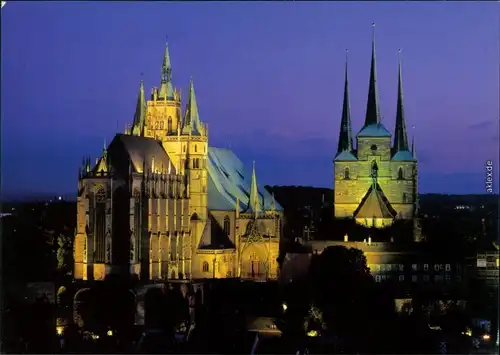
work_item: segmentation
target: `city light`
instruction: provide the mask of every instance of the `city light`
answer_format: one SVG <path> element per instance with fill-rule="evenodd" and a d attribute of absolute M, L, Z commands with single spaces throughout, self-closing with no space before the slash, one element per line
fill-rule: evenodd
<path fill-rule="evenodd" d="M 64 332 L 64 327 L 62 326 L 57 326 L 56 329 L 57 335 L 59 335 L 59 336 L 63 334 Z"/>

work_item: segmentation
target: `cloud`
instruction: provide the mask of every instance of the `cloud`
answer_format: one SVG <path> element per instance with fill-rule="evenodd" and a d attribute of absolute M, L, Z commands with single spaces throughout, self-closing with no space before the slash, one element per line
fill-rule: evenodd
<path fill-rule="evenodd" d="M 476 129 L 481 130 L 479 129 L 484 129 L 488 128 L 494 124 L 494 121 L 490 120 L 485 120 L 487 121 L 482 121 L 472 124 L 467 127 L 470 129 Z"/>

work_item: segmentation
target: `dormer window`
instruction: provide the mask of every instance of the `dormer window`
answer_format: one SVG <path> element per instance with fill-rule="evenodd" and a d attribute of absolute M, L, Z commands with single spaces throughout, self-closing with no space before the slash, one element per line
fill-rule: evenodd
<path fill-rule="evenodd" d="M 404 173 L 402 168 L 401 166 L 398 170 L 398 180 L 404 180 Z"/>
<path fill-rule="evenodd" d="M 346 167 L 344 170 L 344 178 L 345 180 L 349 180 L 350 178 L 350 173 L 349 168 Z"/>

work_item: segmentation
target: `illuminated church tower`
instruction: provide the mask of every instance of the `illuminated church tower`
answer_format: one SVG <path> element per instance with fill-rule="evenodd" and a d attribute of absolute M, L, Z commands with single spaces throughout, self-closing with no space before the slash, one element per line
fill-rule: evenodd
<path fill-rule="evenodd" d="M 200 220 L 207 220 L 207 188 L 208 126 L 200 121 L 193 80 L 191 77 L 189 88 L 188 99 L 186 106 L 183 120 L 181 112 L 181 95 L 180 90 L 174 88 L 172 82 L 172 70 L 168 46 L 166 44 L 162 67 L 160 87 L 152 89 L 150 100 L 138 104 L 136 118 L 129 132 L 134 135 L 149 137 L 161 140 L 164 148 L 179 173 L 185 177 L 188 188 L 188 195 L 190 200 L 189 215 L 195 214 Z M 140 88 L 143 92 L 142 82 Z"/>
<path fill-rule="evenodd" d="M 382 228 L 390 225 L 397 219 L 411 220 L 416 218 L 418 196 L 417 163 L 414 147 L 409 147 L 405 120 L 403 98 L 401 64 L 399 60 L 397 111 L 393 142 L 391 146 L 391 133 L 382 125 L 377 85 L 375 41 L 373 37 L 369 88 L 365 120 L 363 126 L 356 137 L 356 146 L 354 146 L 351 125 L 347 65 L 346 59 L 344 96 L 338 147 L 334 160 L 334 213 L 336 218 L 354 218 L 357 223 L 370 227 Z"/>

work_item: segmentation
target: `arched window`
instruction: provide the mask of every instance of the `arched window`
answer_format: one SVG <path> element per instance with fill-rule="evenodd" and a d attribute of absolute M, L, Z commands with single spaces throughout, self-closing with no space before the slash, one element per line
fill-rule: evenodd
<path fill-rule="evenodd" d="M 371 167 L 371 177 L 375 179 L 378 177 L 378 167 L 376 161 L 373 161 Z"/>
<path fill-rule="evenodd" d="M 175 279 L 175 272 L 176 271 L 172 270 L 171 275 L 171 279 Z"/>
<path fill-rule="evenodd" d="M 170 117 L 168 118 L 167 129 L 167 133 L 172 133 L 172 118 Z"/>
<path fill-rule="evenodd" d="M 194 148 L 194 152 L 197 152 L 197 145 L 195 145 Z"/>
<path fill-rule="evenodd" d="M 209 272 L 209 263 L 206 261 L 204 261 L 202 265 L 202 271 L 205 272 Z"/>
<path fill-rule="evenodd" d="M 404 173 L 402 168 L 401 166 L 398 170 L 398 180 L 404 180 Z"/>
<path fill-rule="evenodd" d="M 350 179 L 349 167 L 348 169 L 347 166 L 344 170 L 344 179 Z"/>
<path fill-rule="evenodd" d="M 230 220 L 229 216 L 225 216 L 224 218 L 224 222 L 223 226 L 224 234 L 227 236 L 231 235 L 230 234 Z"/>

